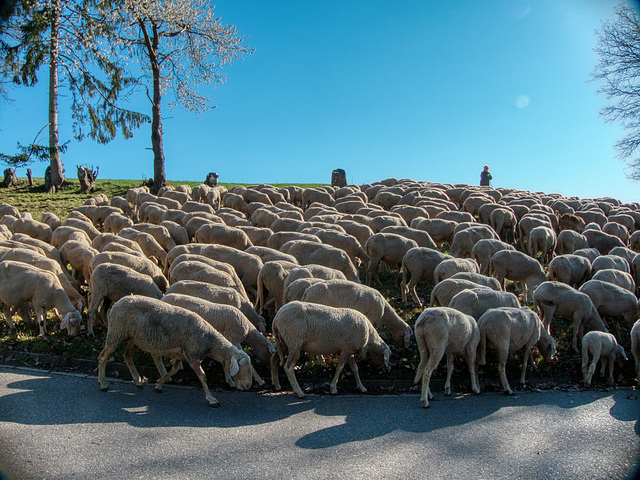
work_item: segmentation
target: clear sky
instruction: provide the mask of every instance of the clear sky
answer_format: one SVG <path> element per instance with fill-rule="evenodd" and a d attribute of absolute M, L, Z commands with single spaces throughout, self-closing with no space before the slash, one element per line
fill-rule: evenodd
<path fill-rule="evenodd" d="M 349 183 L 367 183 L 391 177 L 451 183 L 477 184 L 483 164 L 489 164 L 494 186 L 590 197 L 613 196 L 625 201 L 640 201 L 639 185 L 626 179 L 623 162 L 616 158 L 614 143 L 623 133 L 618 125 L 605 123 L 598 113 L 607 101 L 589 79 L 597 59 L 593 51 L 601 22 L 612 17 L 617 0 L 517 0 L 465 1 L 392 0 L 308 1 L 218 0 L 215 9 L 224 22 L 235 24 L 255 53 L 225 69 L 227 82 L 208 92 L 216 108 L 198 117 L 179 108 L 170 111 L 165 98 L 164 141 L 168 180 L 203 180 L 209 170 L 219 172 L 221 182 L 256 183 L 329 183 L 332 169 L 345 168 Z M 145 125 L 129 140 L 118 139 L 103 147 L 89 140 L 73 141 L 63 159 L 68 175 L 74 177 L 76 164 L 100 166 L 99 178 L 143 179 L 154 176 L 149 125 Z M 16 139 L 27 144 L 48 120 L 45 81 L 38 88 L 13 90 L 14 104 L 0 104 L 0 152 L 14 153 Z M 61 140 L 71 139 L 70 117 L 61 114 Z M 41 177 L 46 164 L 35 164 L 34 171 Z M 151 112 L 141 93 L 139 107 Z"/>

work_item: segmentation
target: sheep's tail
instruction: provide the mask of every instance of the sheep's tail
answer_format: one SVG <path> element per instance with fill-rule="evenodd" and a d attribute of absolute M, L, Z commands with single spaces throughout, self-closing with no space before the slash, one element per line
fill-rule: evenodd
<path fill-rule="evenodd" d="M 477 353 L 478 365 L 486 365 L 486 331 L 480 328 L 480 340 Z"/>

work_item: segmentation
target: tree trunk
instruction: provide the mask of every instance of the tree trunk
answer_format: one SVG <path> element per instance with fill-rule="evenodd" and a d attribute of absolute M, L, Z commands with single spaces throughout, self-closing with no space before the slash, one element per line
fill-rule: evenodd
<path fill-rule="evenodd" d="M 152 133 L 151 137 L 154 156 L 154 182 L 153 186 L 154 194 L 166 185 L 165 168 L 165 159 L 163 149 L 161 106 L 162 97 L 160 83 L 160 67 L 157 61 L 151 61 L 153 80 L 153 94 L 152 117 Z M 157 55 L 159 44 L 159 38 L 157 30 L 154 24 L 153 29 L 153 38 L 154 60 L 157 60 Z"/>
<path fill-rule="evenodd" d="M 60 156 L 58 126 L 58 62 L 59 46 L 58 42 L 59 28 L 59 17 L 60 9 L 58 0 L 52 0 L 51 5 L 52 10 L 51 31 L 50 54 L 49 103 L 49 141 L 50 155 L 51 177 L 51 184 L 47 186 L 47 192 L 53 192 L 57 191 L 64 181 L 64 171 Z"/>

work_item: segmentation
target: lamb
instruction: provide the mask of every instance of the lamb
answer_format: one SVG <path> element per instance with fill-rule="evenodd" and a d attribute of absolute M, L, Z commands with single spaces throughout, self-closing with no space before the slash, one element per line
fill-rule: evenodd
<path fill-rule="evenodd" d="M 437 250 L 420 247 L 416 247 L 409 250 L 402 259 L 402 274 L 401 289 L 402 299 L 406 304 L 406 294 L 410 292 L 415 302 L 421 306 L 423 305 L 417 294 L 416 289 L 416 285 L 423 280 L 431 280 L 436 266 L 441 262 L 452 257 Z"/>
<path fill-rule="evenodd" d="M 503 250 L 495 254 L 490 261 L 490 267 L 496 277 L 504 290 L 505 278 L 517 282 L 521 282 L 523 285 L 525 301 L 530 301 L 531 292 L 541 283 L 547 280 L 546 276 L 539 262 L 521 252 L 517 251 Z"/>
<path fill-rule="evenodd" d="M 556 256 L 549 264 L 548 271 L 548 279 L 552 281 L 557 281 L 571 286 L 578 289 L 582 284 L 590 279 L 592 270 L 590 261 L 586 258 L 578 255 L 570 254 Z"/>
<path fill-rule="evenodd" d="M 596 369 L 596 365 L 599 360 L 601 361 L 601 375 L 604 375 L 607 363 L 609 364 L 608 381 L 610 387 L 614 385 L 613 369 L 615 361 L 620 358 L 627 360 L 627 356 L 623 347 L 617 343 L 616 339 L 612 334 L 598 331 L 593 331 L 588 333 L 583 337 L 582 344 L 582 369 L 584 385 L 589 388 Z M 589 365 L 589 355 L 593 356 Z"/>
<path fill-rule="evenodd" d="M 438 283 L 460 272 L 466 272 L 479 273 L 479 267 L 475 260 L 468 258 L 453 258 L 449 259 L 446 259 L 439 263 L 434 270 L 434 283 Z"/>
<path fill-rule="evenodd" d="M 199 261 L 189 260 L 185 260 L 173 266 L 169 278 L 170 284 L 182 280 L 194 280 L 212 284 L 213 285 L 234 288 L 243 296 L 248 300 L 244 289 L 240 290 L 236 283 L 235 277 L 233 277 L 229 274 L 212 266 Z"/>
<path fill-rule="evenodd" d="M 451 395 L 451 378 L 453 371 L 453 361 L 455 355 L 464 354 L 467 358 L 467 362 L 471 380 L 471 386 L 474 393 L 479 394 L 480 390 L 477 383 L 476 364 L 476 352 L 480 339 L 480 333 L 475 319 L 451 308 L 443 307 L 425 309 L 417 320 L 415 325 L 417 342 L 420 354 L 420 362 L 417 368 L 414 383 L 422 379 L 421 401 L 424 408 L 429 408 L 429 401 L 432 397 L 429 385 L 432 373 L 437 367 L 446 352 L 447 358 L 447 377 L 444 389 L 446 395 Z"/>
<path fill-rule="evenodd" d="M 89 262 L 89 270 L 92 272 L 100 263 L 114 263 L 129 267 L 140 273 L 148 275 L 152 278 L 154 282 L 163 293 L 168 288 L 168 282 L 160 269 L 150 260 L 121 252 L 102 252 L 95 255 Z"/>
<path fill-rule="evenodd" d="M 93 322 L 101 304 L 103 321 L 107 317 L 106 313 L 111 304 L 128 295 L 133 294 L 159 299 L 162 297 L 162 293 L 151 277 L 145 274 L 139 273 L 131 268 L 126 266 L 110 263 L 103 263 L 96 266 L 92 273 L 89 285 L 89 299 L 88 314 L 87 335 L 90 339 L 94 337 Z"/>
<path fill-rule="evenodd" d="M 551 320 L 554 316 L 570 318 L 573 323 L 573 334 L 572 345 L 575 351 L 578 351 L 577 342 L 580 335 L 586 330 L 608 331 L 603 321 L 589 296 L 563 283 L 552 281 L 542 282 L 534 292 L 533 296 L 535 309 L 541 313 L 544 327 L 550 333 Z"/>
<path fill-rule="evenodd" d="M 376 233 L 369 238 L 365 245 L 365 249 L 370 258 L 367 268 L 367 283 L 370 284 L 372 278 L 375 278 L 378 284 L 382 284 L 377 274 L 377 270 L 380 262 L 383 261 L 388 264 L 393 264 L 402 265 L 404 255 L 412 248 L 419 248 L 417 242 L 397 234 L 389 233 Z"/>
<path fill-rule="evenodd" d="M 556 347 L 555 341 L 543 327 L 541 321 L 535 313 L 527 308 L 502 307 L 488 310 L 478 321 L 478 327 L 480 331 L 480 342 L 477 354 L 477 365 L 486 365 L 486 356 L 487 342 L 498 351 L 498 367 L 501 383 L 505 394 L 510 395 L 514 394 L 508 382 L 506 374 L 506 364 L 509 353 L 523 349 L 520 385 L 524 387 L 527 363 L 533 346 L 535 345 L 545 358 L 549 359 L 555 355 Z"/>
<path fill-rule="evenodd" d="M 592 279 L 608 282 L 619 286 L 635 294 L 636 290 L 636 284 L 631 274 L 615 269 L 603 269 L 598 271 L 593 275 Z"/>
<path fill-rule="evenodd" d="M 479 266 L 480 273 L 486 275 L 489 271 L 490 261 L 492 256 L 499 251 L 504 250 L 515 250 L 514 246 L 496 239 L 481 239 L 473 247 L 471 253 L 471 258 L 475 259 Z"/>
<path fill-rule="evenodd" d="M 541 264 L 546 265 L 550 262 L 553 257 L 554 251 L 556 247 L 557 241 L 556 235 L 553 229 L 546 226 L 538 226 L 529 231 L 528 242 L 528 250 L 531 257 L 536 258 L 538 252 L 542 252 L 539 260 Z"/>
<path fill-rule="evenodd" d="M 637 300 L 634 294 L 616 285 L 610 283 L 592 279 L 581 286 L 579 290 L 589 296 L 598 312 L 603 317 L 612 317 L 616 318 L 616 328 L 618 336 L 620 338 L 620 330 L 617 318 L 621 316 L 630 328 L 639 316 Z"/>
<path fill-rule="evenodd" d="M 337 394 L 337 382 L 346 362 L 348 361 L 355 378 L 357 388 L 363 393 L 367 391 L 360 379 L 354 355 L 359 352 L 363 355 L 369 351 L 374 367 L 389 370 L 390 349 L 380 337 L 374 327 L 363 314 L 352 309 L 329 307 L 323 305 L 294 301 L 282 307 L 273 319 L 273 328 L 277 352 L 271 357 L 271 378 L 275 390 L 281 389 L 278 377 L 278 358 L 283 365 L 288 378 L 298 398 L 306 397 L 296 380 L 294 368 L 303 351 L 311 355 L 326 355 L 339 354 L 339 359 L 335 374 L 330 385 L 331 394 Z M 288 358 L 283 362 L 288 353 Z"/>
<path fill-rule="evenodd" d="M 640 319 L 634 323 L 630 333 L 631 341 L 631 348 L 632 352 L 635 362 L 635 367 L 637 378 L 638 385 L 640 383 Z"/>
<path fill-rule="evenodd" d="M 142 386 L 143 382 L 133 363 L 133 352 L 135 345 L 151 354 L 158 367 L 161 363 L 161 356 L 169 356 L 172 360 L 172 369 L 158 380 L 155 386 L 156 391 L 161 392 L 163 384 L 181 368 L 181 361 L 185 360 L 195 372 L 203 386 L 209 406 L 218 407 L 220 402 L 210 393 L 201 361 L 207 357 L 219 361 L 233 379 L 238 389 L 245 390 L 251 388 L 252 380 L 250 358 L 246 353 L 235 347 L 210 325 L 198 315 L 188 310 L 168 304 L 160 300 L 134 295 L 119 300 L 112 308 L 108 317 L 109 327 L 105 345 L 98 358 L 98 381 L 102 391 L 108 391 L 108 385 L 105 379 L 106 365 L 111 355 L 122 342 L 129 341 L 124 357 L 136 386 Z"/>
<path fill-rule="evenodd" d="M 218 304 L 200 298 L 196 298 L 186 295 L 173 293 L 162 296 L 162 301 L 178 307 L 187 309 L 199 315 L 227 339 L 231 344 L 240 349 L 245 345 L 251 348 L 257 358 L 265 365 L 269 365 L 271 356 L 275 353 L 275 346 L 261 333 L 252 325 L 242 312 L 232 305 Z M 251 372 L 253 378 L 260 387 L 266 383 L 251 366 Z M 225 370 L 225 379 L 232 388 L 236 386 L 232 379 Z"/>
<path fill-rule="evenodd" d="M 54 274 L 57 278 L 60 284 L 69 297 L 70 300 L 76 309 L 81 312 L 84 305 L 84 300 L 76 288 L 72 285 L 71 280 L 77 284 L 61 266 L 60 263 L 43 256 L 31 250 L 20 248 L 10 249 L 5 252 L 0 253 L 0 261 L 9 260 L 25 263 L 36 267 Z"/>
<path fill-rule="evenodd" d="M 465 289 L 454 295 L 446 306 L 453 308 L 461 312 L 471 316 L 477 320 L 489 309 L 503 307 L 519 307 L 520 305 L 517 298 L 513 293 L 501 291 L 496 291 L 480 286 L 469 289 Z"/>
<path fill-rule="evenodd" d="M 409 347 L 412 329 L 406 322 L 402 320 L 380 292 L 373 288 L 345 280 L 329 280 L 311 286 L 306 290 L 302 298 L 303 302 L 317 303 L 328 306 L 334 307 L 351 308 L 364 314 L 375 328 L 387 327 L 391 333 L 397 350 L 403 350 Z"/>
<path fill-rule="evenodd" d="M 3 311 L 10 330 L 14 330 L 12 306 L 22 310 L 30 303 L 36 314 L 36 318 L 39 328 L 39 335 L 43 338 L 46 334 L 46 311 L 54 307 L 63 318 L 59 329 L 66 329 L 70 337 L 78 335 L 82 318 L 80 313 L 71 302 L 54 274 L 24 263 L 6 260 L 0 263 L 0 302 L 4 307 Z"/>
<path fill-rule="evenodd" d="M 261 333 L 266 334 L 266 326 L 265 319 L 256 312 L 252 304 L 235 289 L 230 287 L 224 287 L 213 285 L 209 283 L 191 280 L 182 280 L 172 284 L 167 290 L 166 295 L 171 293 L 187 295 L 209 301 L 209 302 L 230 305 L 240 310 L 247 318 Z"/>
<path fill-rule="evenodd" d="M 294 256 L 301 265 L 316 264 L 335 269 L 341 271 L 347 279 L 359 283 L 358 272 L 355 266 L 350 260 L 348 255 L 344 250 L 327 245 L 299 240 L 292 240 L 281 247 L 281 251 Z"/>
<path fill-rule="evenodd" d="M 572 230 L 562 230 L 557 237 L 557 243 L 556 247 L 558 254 L 573 254 L 576 250 L 588 247 L 587 239 L 584 235 Z"/>
<path fill-rule="evenodd" d="M 453 241 L 451 245 L 450 253 L 453 257 L 462 258 L 470 258 L 472 253 L 472 249 L 477 242 L 483 239 L 494 239 L 499 240 L 499 238 L 490 226 L 484 225 L 474 225 L 456 233 L 453 238 Z"/>
<path fill-rule="evenodd" d="M 437 284 L 431 292 L 431 297 L 429 307 L 448 306 L 452 298 L 461 291 L 476 288 L 481 288 L 482 286 L 470 280 L 448 278 Z"/>

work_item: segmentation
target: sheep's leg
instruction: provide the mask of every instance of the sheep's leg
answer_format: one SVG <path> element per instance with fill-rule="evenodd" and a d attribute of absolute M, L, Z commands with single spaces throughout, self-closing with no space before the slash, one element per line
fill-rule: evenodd
<path fill-rule="evenodd" d="M 14 330 L 15 326 L 13 320 L 13 312 L 10 306 L 6 305 L 4 305 L 3 312 L 8 325 L 10 330 Z"/>
<path fill-rule="evenodd" d="M 504 393 L 507 395 L 513 395 L 514 393 L 510 387 L 506 374 L 506 364 L 508 357 L 509 352 L 508 349 L 508 340 L 507 344 L 502 346 L 496 346 L 498 350 L 498 365 L 499 375 L 503 389 Z"/>
<path fill-rule="evenodd" d="M 526 383 L 525 378 L 526 374 L 526 370 L 530 355 L 531 356 L 532 355 L 531 350 L 531 346 L 527 345 L 528 348 L 523 351 L 522 358 L 521 374 L 520 381 L 520 385 L 521 387 L 525 387 Z"/>
<path fill-rule="evenodd" d="M 34 309 L 36 313 L 36 318 L 39 328 L 39 336 L 43 338 L 46 336 L 46 312 L 44 308 L 38 307 L 34 307 Z"/>
<path fill-rule="evenodd" d="M 160 377 L 167 375 L 167 371 L 164 364 L 162 359 L 162 355 L 152 355 L 153 360 L 160 375 Z M 172 379 L 167 377 L 167 381 L 171 381 Z M 182 365 L 180 365 L 180 368 L 182 368 Z"/>
<path fill-rule="evenodd" d="M 478 379 L 476 365 L 476 354 L 477 346 L 468 345 L 466 351 L 467 362 L 470 375 L 471 385 L 472 391 L 476 394 L 480 394 L 480 391 Z"/>
<path fill-rule="evenodd" d="M 106 365 L 111 354 L 115 351 L 117 347 L 117 343 L 112 345 L 108 341 L 98 357 L 98 380 L 101 390 L 105 392 L 108 391 L 108 385 L 105 379 L 105 375 Z"/>
<path fill-rule="evenodd" d="M 278 376 L 278 367 L 280 358 L 277 352 L 274 352 L 270 359 L 271 377 L 271 382 L 273 387 L 275 391 L 281 390 L 281 387 Z"/>
<path fill-rule="evenodd" d="M 205 396 L 208 402 L 211 407 L 219 407 L 220 405 L 219 401 L 212 395 L 207 384 L 205 372 L 202 368 L 200 359 L 188 363 L 194 371 L 198 377 L 202 385 L 205 392 Z M 175 364 L 170 373 L 171 375 L 175 368 Z"/>
<path fill-rule="evenodd" d="M 367 392 L 367 390 L 362 383 L 359 375 L 359 371 L 354 357 L 355 356 L 351 355 L 348 360 L 351 369 L 354 375 L 355 380 L 356 382 L 356 386 L 362 394 Z"/>
<path fill-rule="evenodd" d="M 337 394 L 337 383 L 340 375 L 348 359 L 351 354 L 345 354 L 343 351 L 340 355 L 336 371 L 330 385 L 330 393 L 333 395 Z"/>
<path fill-rule="evenodd" d="M 162 393 L 163 384 L 171 380 L 171 377 L 177 373 L 182 367 L 182 362 L 178 359 L 172 359 L 172 367 L 169 372 L 165 372 L 165 374 L 160 378 L 159 378 L 154 387 L 155 391 L 158 393 Z M 197 370 L 195 374 L 198 374 Z M 206 384 L 206 378 L 205 381 Z"/>
<path fill-rule="evenodd" d="M 573 334 L 572 345 L 575 352 L 579 354 L 579 350 L 577 344 L 578 338 L 582 332 L 583 319 L 581 315 L 576 312 L 573 317 Z"/>
<path fill-rule="evenodd" d="M 298 350 L 294 351 L 290 350 L 287 360 L 285 363 L 284 368 L 286 374 L 294 391 L 299 398 L 303 398 L 306 397 L 298 383 L 296 378 L 294 369 L 296 364 L 300 357 L 300 353 Z"/>
<path fill-rule="evenodd" d="M 584 379 L 586 387 L 591 385 L 592 378 L 595 372 L 597 363 L 600 358 L 601 350 L 602 346 L 598 343 L 594 345 L 592 351 L 593 357 L 592 361 L 589 366 Z M 583 367 L 584 365 L 584 352 L 583 354 Z"/>
<path fill-rule="evenodd" d="M 444 345 L 441 348 L 435 349 L 431 352 L 422 377 L 421 401 L 424 408 L 429 408 L 429 400 L 433 399 L 433 396 L 430 390 L 429 384 L 432 373 L 437 367 L 444 354 Z"/>
<path fill-rule="evenodd" d="M 131 374 L 135 386 L 142 389 L 145 382 L 139 374 L 135 366 L 133 359 L 133 354 L 135 347 L 135 342 L 131 339 L 128 343 L 125 351 L 123 355 L 126 364 Z"/>
<path fill-rule="evenodd" d="M 264 386 L 266 382 L 265 382 L 255 370 L 253 366 L 254 365 L 250 365 L 252 377 L 255 381 L 260 387 Z M 225 372 L 226 374 L 226 369 Z"/>
<path fill-rule="evenodd" d="M 228 370 L 223 368 L 225 380 L 228 385 L 232 388 L 236 388 L 236 384 L 235 383 L 231 377 Z"/>
<path fill-rule="evenodd" d="M 608 358 L 609 369 L 608 370 L 608 378 L 609 386 L 613 386 L 615 382 L 614 381 L 614 375 L 613 373 L 615 361 L 615 357 L 612 356 Z"/>
<path fill-rule="evenodd" d="M 447 375 L 446 382 L 444 388 L 444 392 L 447 396 L 451 395 L 451 379 L 454 367 L 454 355 L 451 353 L 447 353 Z"/>

